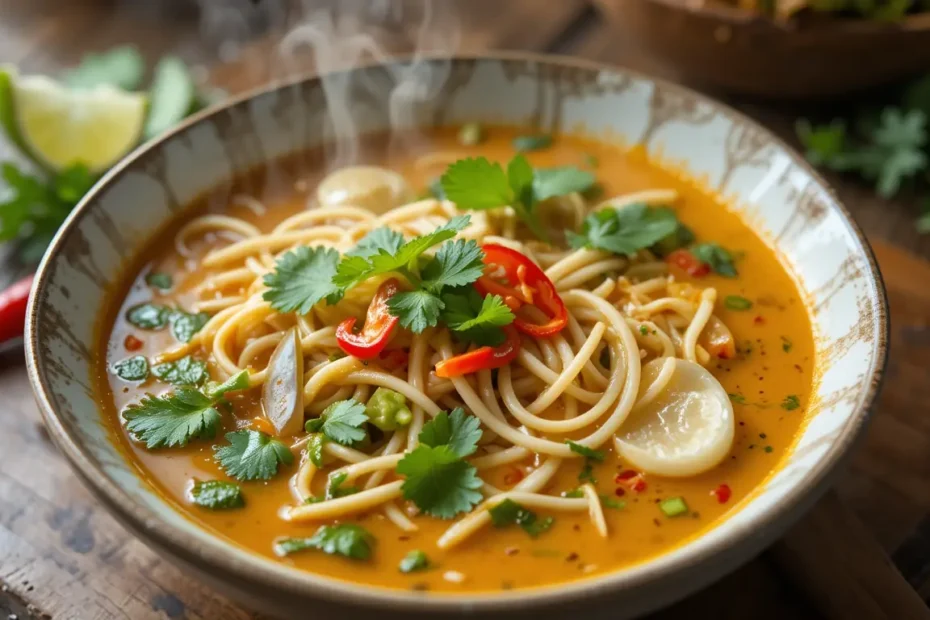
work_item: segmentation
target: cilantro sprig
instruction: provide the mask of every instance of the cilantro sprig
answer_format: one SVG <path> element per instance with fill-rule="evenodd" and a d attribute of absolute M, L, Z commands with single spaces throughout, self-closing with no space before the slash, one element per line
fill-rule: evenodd
<path fill-rule="evenodd" d="M 540 519 L 535 512 L 508 498 L 488 510 L 494 526 L 500 528 L 515 524 L 520 526 L 531 538 L 536 538 L 541 534 L 551 528 L 554 523 L 554 518 L 550 516 Z"/>
<path fill-rule="evenodd" d="M 475 467 L 463 459 L 477 450 L 477 443 L 481 436 L 480 423 L 477 418 L 466 414 L 460 407 L 449 414 L 442 412 L 424 426 L 419 436 L 420 445 L 408 454 L 397 464 L 396 472 L 406 478 L 402 487 L 404 498 L 413 502 L 422 511 L 432 516 L 445 519 L 453 518 L 460 513 L 470 511 L 482 498 L 478 490 L 482 484 Z"/>
<path fill-rule="evenodd" d="M 575 192 L 583 192 L 595 185 L 595 176 L 589 172 L 570 166 L 548 169 L 534 169 L 524 155 L 518 153 L 508 164 L 506 170 L 498 163 L 490 161 L 484 157 L 462 159 L 451 164 L 439 180 L 443 195 L 461 210 L 487 210 L 509 205 L 538 238 L 545 241 L 549 239 L 538 218 L 536 207 L 538 203 L 550 198 Z"/>
<path fill-rule="evenodd" d="M 324 410 L 319 418 L 308 420 L 305 424 L 305 429 L 311 433 L 321 432 L 324 437 L 337 443 L 348 446 L 365 439 L 367 435 L 364 425 L 369 421 L 366 412 L 366 406 L 352 399 L 332 403 Z"/>
<path fill-rule="evenodd" d="M 581 233 L 567 232 L 567 241 L 575 249 L 584 247 L 603 250 L 621 255 L 632 256 L 639 251 L 650 247 L 677 233 L 680 225 L 675 214 L 670 208 L 650 207 L 641 203 L 635 203 L 619 209 L 605 208 L 589 215 L 585 218 Z"/>
<path fill-rule="evenodd" d="M 286 538 L 278 539 L 274 544 L 274 550 L 277 555 L 284 556 L 300 551 L 311 549 L 318 550 L 330 555 L 337 555 L 356 560 L 366 560 L 370 557 L 375 540 L 372 534 L 357 524 L 344 523 L 336 525 L 326 525 L 319 528 L 312 537 L 300 538 Z"/>
<path fill-rule="evenodd" d="M 249 429 L 227 433 L 225 437 L 229 444 L 215 448 L 215 459 L 229 476 L 245 481 L 258 479 L 267 480 L 271 478 L 277 473 L 279 464 L 290 465 L 293 461 L 293 455 L 287 445 L 263 432 Z"/>

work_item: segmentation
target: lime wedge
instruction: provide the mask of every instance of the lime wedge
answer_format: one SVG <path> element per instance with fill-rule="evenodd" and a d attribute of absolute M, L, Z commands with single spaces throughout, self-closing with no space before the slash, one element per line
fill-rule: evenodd
<path fill-rule="evenodd" d="M 72 90 L 45 76 L 19 76 L 6 72 L 7 87 L 12 100 L 4 120 L 0 113 L 0 119 L 11 138 L 40 163 L 56 171 L 78 163 L 83 163 L 93 172 L 100 172 L 110 167 L 140 142 L 146 114 L 146 96 L 138 93 L 128 93 L 104 84 L 91 90 Z M 0 78 L 0 102 L 3 99 L 3 78 Z M 0 112 L 5 107 L 0 103 Z"/>

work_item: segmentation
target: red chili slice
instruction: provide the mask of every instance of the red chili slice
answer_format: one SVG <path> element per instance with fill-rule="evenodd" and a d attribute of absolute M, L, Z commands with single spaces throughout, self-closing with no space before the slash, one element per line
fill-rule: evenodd
<path fill-rule="evenodd" d="M 33 281 L 34 276 L 30 275 L 13 284 L 0 294 L 0 343 L 22 336 L 24 331 L 27 304 Z"/>
<path fill-rule="evenodd" d="M 710 265 L 701 261 L 689 251 L 685 249 L 678 249 L 669 254 L 666 258 L 667 263 L 680 269 L 690 276 L 698 278 L 704 277 L 710 273 L 711 269 Z"/>
<path fill-rule="evenodd" d="M 391 278 L 382 283 L 369 306 L 364 326 L 360 332 L 356 333 L 354 329 L 357 319 L 353 317 L 347 318 L 338 325 L 336 331 L 337 342 L 344 352 L 359 359 L 366 360 L 374 358 L 384 350 L 399 319 L 389 313 L 388 300 L 399 291 L 399 285 L 397 279 Z"/>
<path fill-rule="evenodd" d="M 519 316 L 514 320 L 513 325 L 521 332 L 534 337 L 544 337 L 553 335 L 561 331 L 567 324 L 568 313 L 564 303 L 552 282 L 539 267 L 523 254 L 507 247 L 495 244 L 485 244 L 481 247 L 484 252 L 484 262 L 488 267 L 484 275 L 475 282 L 475 288 L 483 295 L 495 294 L 501 296 L 505 303 L 515 312 L 524 305 L 531 305 L 541 310 L 549 319 L 546 323 L 540 324 L 531 322 Z"/>
<path fill-rule="evenodd" d="M 509 326 L 505 326 L 503 330 L 507 338 L 505 342 L 496 347 L 484 346 L 474 350 L 437 363 L 435 367 L 436 376 L 444 378 L 450 378 L 477 372 L 484 369 L 492 369 L 501 367 L 507 364 L 517 356 L 520 348 L 520 339 L 517 331 Z"/>
<path fill-rule="evenodd" d="M 715 496 L 720 504 L 723 504 L 728 502 L 732 494 L 730 487 L 726 484 L 720 484 L 715 490 L 710 493 Z"/>

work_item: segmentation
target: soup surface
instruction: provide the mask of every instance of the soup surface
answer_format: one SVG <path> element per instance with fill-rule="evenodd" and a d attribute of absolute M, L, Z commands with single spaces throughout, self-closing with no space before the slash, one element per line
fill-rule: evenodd
<path fill-rule="evenodd" d="M 98 383 L 115 435 L 148 482 L 194 521 L 236 546 L 316 574 L 382 587 L 452 592 L 505 590 L 562 583 L 627 567 L 675 548 L 727 517 L 785 458 L 803 421 L 814 373 L 812 329 L 798 288 L 777 256 L 745 223 L 697 185 L 649 162 L 643 153 L 576 137 L 557 137 L 550 145 L 509 128 L 493 128 L 437 131 L 402 156 L 393 155 L 385 139 L 372 139 L 361 148 L 362 163 L 384 167 L 366 176 L 321 179 L 322 154 L 305 154 L 206 197 L 146 248 L 112 304 L 101 335 Z M 472 217 L 456 241 L 441 240 L 418 259 L 404 260 L 348 288 L 335 305 L 313 294 L 333 292 L 330 270 L 367 233 L 387 224 L 405 239 L 381 243 L 387 257 L 403 242 L 449 224 L 458 212 Z M 517 146 L 534 169 L 517 208 L 476 209 L 475 187 L 485 192 L 484 208 L 518 182 Z M 409 208 L 449 168 L 441 184 L 452 203 L 429 198 Z M 470 332 L 448 313 L 462 302 L 479 328 Z M 377 211 L 378 220 L 349 205 L 323 211 L 317 191 L 333 205 L 357 204 Z M 451 162 L 482 156 L 504 168 L 466 162 L 457 172 Z M 446 304 L 437 321 L 422 309 L 435 299 Z M 356 316 L 355 328 L 337 336 L 338 324 Z M 406 291 L 405 304 L 377 302 Z M 497 293 L 496 320 L 483 307 Z"/>

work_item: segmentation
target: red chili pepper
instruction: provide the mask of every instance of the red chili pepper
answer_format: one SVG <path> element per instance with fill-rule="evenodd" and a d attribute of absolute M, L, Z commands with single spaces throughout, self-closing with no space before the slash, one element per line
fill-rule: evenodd
<path fill-rule="evenodd" d="M 0 343 L 22 336 L 24 332 L 26 313 L 26 308 L 34 277 L 32 274 L 18 281 L 0 293 Z"/>
<path fill-rule="evenodd" d="M 517 331 L 509 326 L 505 326 L 503 330 L 507 338 L 505 342 L 496 347 L 484 346 L 474 350 L 437 363 L 435 367 L 436 376 L 444 378 L 450 378 L 477 372 L 481 370 L 498 368 L 507 364 L 515 358 L 520 348 L 520 340 Z"/>
<path fill-rule="evenodd" d="M 730 487 L 726 484 L 722 484 L 710 493 L 715 496 L 720 504 L 723 504 L 728 502 L 732 494 Z"/>
<path fill-rule="evenodd" d="M 640 492 L 646 489 L 647 484 L 642 474 L 633 470 L 626 470 L 617 474 L 614 480 L 616 484 L 625 486 L 634 492 Z"/>
<path fill-rule="evenodd" d="M 381 284 L 369 306 L 364 326 L 358 334 L 353 331 L 357 319 L 353 317 L 347 318 L 338 325 L 336 331 L 337 342 L 344 352 L 359 359 L 366 360 L 376 357 L 383 351 L 399 319 L 389 313 L 388 300 L 399 291 L 398 281 L 392 277 Z"/>
<path fill-rule="evenodd" d="M 669 254 L 666 258 L 667 263 L 680 269 L 690 276 L 698 278 L 704 277 L 710 273 L 711 269 L 710 265 L 701 261 L 689 251 L 685 249 L 678 249 Z"/>
<path fill-rule="evenodd" d="M 138 351 L 144 346 L 144 342 L 138 338 L 131 334 L 125 337 L 124 342 L 124 347 L 127 351 L 132 352 Z"/>
<path fill-rule="evenodd" d="M 484 253 L 484 262 L 488 267 L 484 275 L 475 282 L 475 288 L 483 295 L 495 294 L 500 295 L 506 304 L 515 312 L 524 305 L 533 305 L 547 315 L 548 322 L 539 324 L 528 321 L 518 316 L 512 324 L 521 332 L 534 337 L 544 337 L 556 334 L 566 326 L 568 317 L 567 310 L 553 283 L 537 265 L 524 255 L 507 247 L 495 244 L 485 244 L 481 246 Z"/>

